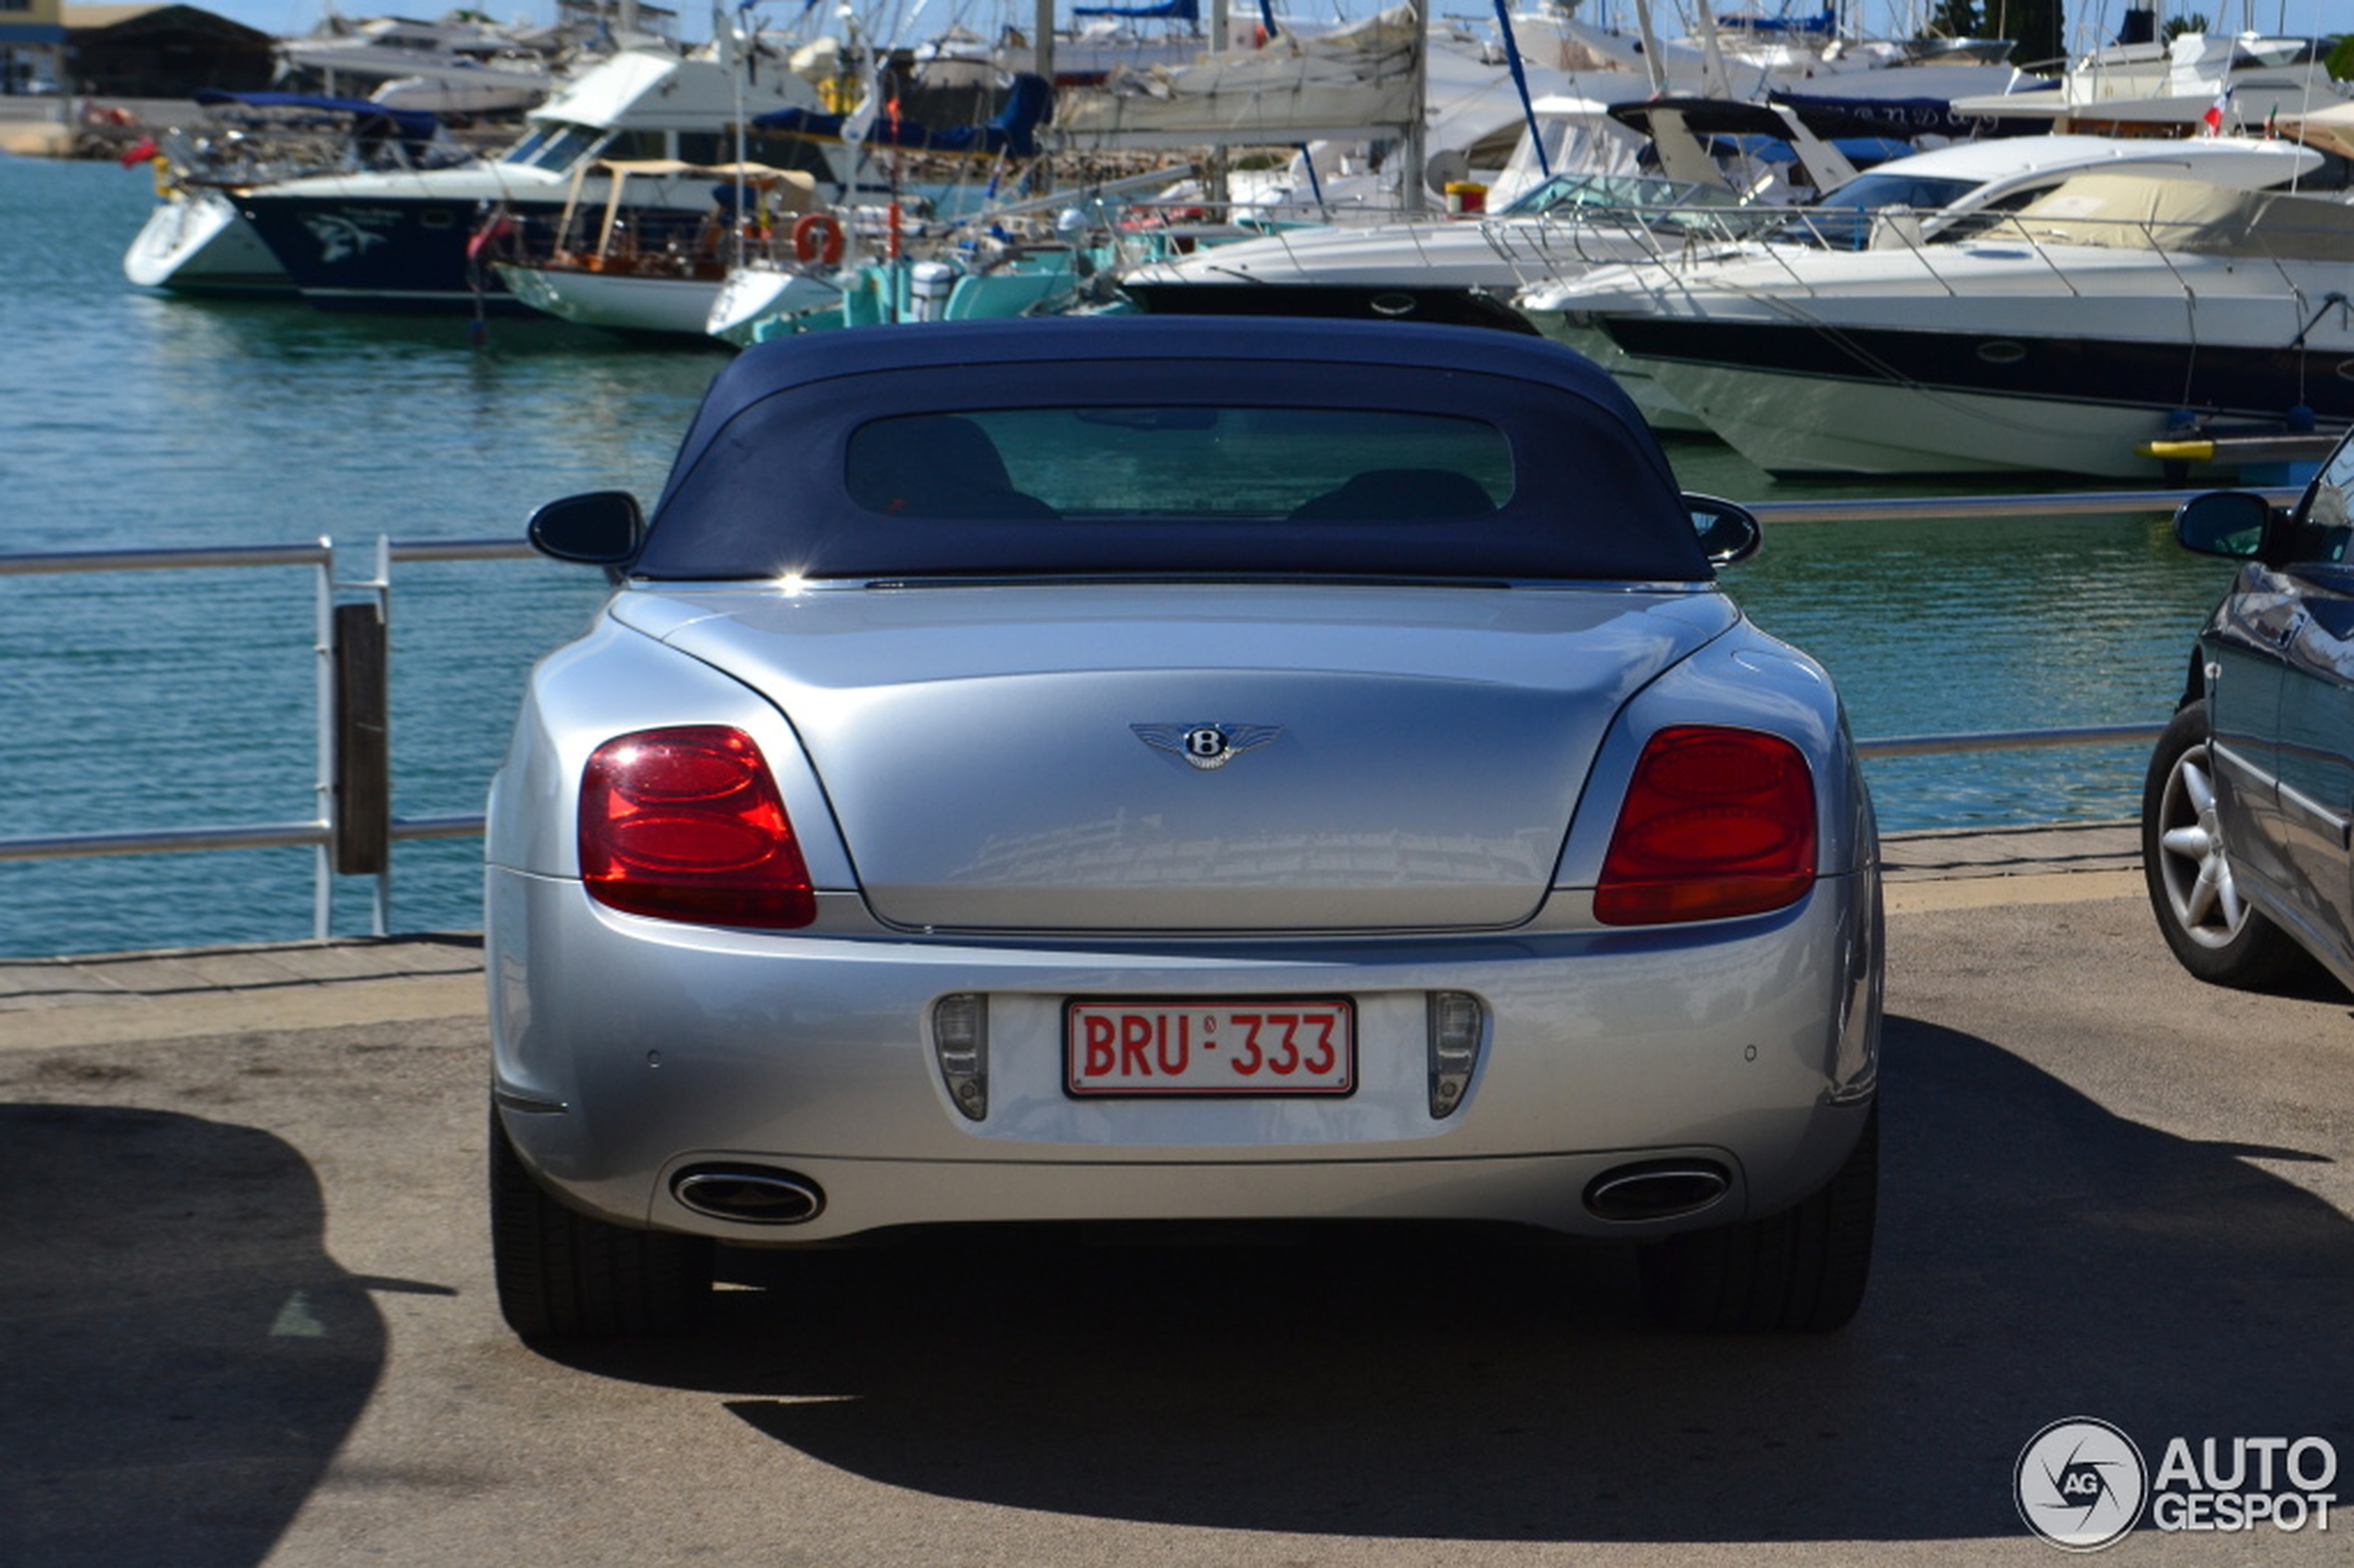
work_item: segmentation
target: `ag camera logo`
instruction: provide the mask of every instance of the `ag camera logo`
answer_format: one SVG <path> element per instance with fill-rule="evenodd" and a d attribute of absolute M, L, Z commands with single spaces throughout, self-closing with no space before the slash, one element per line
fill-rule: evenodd
<path fill-rule="evenodd" d="M 2148 1471 L 2138 1447 L 2118 1427 L 2094 1418 L 2079 1417 L 2053 1423 L 2037 1433 L 2021 1452 L 2015 1469 L 2015 1497 L 2020 1516 L 2032 1532 L 2063 1549 L 2092 1552 L 2109 1546 L 2132 1530 L 2140 1517 L 2147 1494 Z"/>
<path fill-rule="evenodd" d="M 2266 1524 L 2282 1533 L 2329 1529 L 2338 1462 L 2334 1446 L 2319 1436 L 2205 1438 L 2196 1448 L 2183 1436 L 2171 1437 L 2153 1475 L 2136 1444 L 2120 1428 L 2092 1417 L 2075 1417 L 2043 1427 L 2021 1451 L 2014 1473 L 2015 1502 L 2029 1529 L 2060 1549 L 2088 1553 L 2112 1545 L 2133 1530 L 2145 1515 L 2163 1533 L 2244 1533 Z"/>

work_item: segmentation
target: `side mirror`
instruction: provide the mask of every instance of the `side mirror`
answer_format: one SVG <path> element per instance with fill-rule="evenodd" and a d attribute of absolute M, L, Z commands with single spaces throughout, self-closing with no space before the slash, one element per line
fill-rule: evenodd
<path fill-rule="evenodd" d="M 2179 506 L 2173 520 L 2174 537 L 2182 547 L 2196 553 L 2241 560 L 2262 558 L 2277 514 L 2266 498 L 2249 491 L 2211 491 L 2192 498 Z"/>
<path fill-rule="evenodd" d="M 1713 566 L 1735 564 L 1754 555 L 1762 543 L 1762 527 L 1753 514 L 1735 502 L 1687 493 L 1682 499 L 1691 519 L 1702 550 Z"/>
<path fill-rule="evenodd" d="M 617 568 L 633 562 L 645 537 L 643 512 L 634 495 L 622 491 L 598 491 L 549 501 L 534 512 L 527 524 L 527 537 L 534 549 L 554 559 L 574 563 Z"/>

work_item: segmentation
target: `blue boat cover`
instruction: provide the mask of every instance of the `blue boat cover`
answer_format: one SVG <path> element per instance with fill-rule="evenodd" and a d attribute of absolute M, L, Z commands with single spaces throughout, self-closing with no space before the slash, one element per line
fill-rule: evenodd
<path fill-rule="evenodd" d="M 1627 397 L 1588 359 L 1541 338 L 1471 328 L 1315 320 L 1111 317 L 892 324 L 780 338 L 748 349 L 715 377 L 680 449 L 633 573 L 662 580 L 1102 575 L 1373 576 L 1488 580 L 1695 582 L 1712 577 L 1670 463 Z M 1166 448 L 1207 453 L 1255 422 L 1372 447 L 1351 482 L 1309 504 L 1255 512 L 1212 498 L 1221 476 L 1216 461 L 1172 469 L 1133 506 L 1067 515 L 1007 487 L 1003 465 L 965 489 L 931 483 L 981 426 L 1085 431 L 1069 460 L 1095 475 L 1110 455 Z M 1415 466 L 1449 446 L 1448 431 L 1466 434 L 1454 448 L 1502 454 L 1481 470 L 1487 495 L 1470 499 L 1455 476 Z M 1362 440 L 1367 429 L 1442 433 L 1413 452 Z M 891 438 L 921 436 L 917 461 L 890 459 Z"/>
<path fill-rule="evenodd" d="M 1163 0 L 1162 4 L 1137 6 L 1073 6 L 1070 12 L 1075 17 L 1106 17 L 1133 19 L 1162 19 L 1196 22 L 1199 20 L 1198 0 Z"/>
<path fill-rule="evenodd" d="M 429 111 L 395 108 L 371 100 L 265 91 L 242 92 L 201 87 L 191 94 L 194 102 L 206 107 L 232 104 L 261 110 L 301 110 L 353 118 L 357 120 L 382 120 L 404 141 L 424 142 L 432 140 L 438 132 L 438 119 Z"/>
<path fill-rule="evenodd" d="M 1830 126 L 1840 134 L 1873 133 L 1907 138 L 1934 134 L 1956 139 L 2045 133 L 2053 123 L 2048 118 L 1968 116 L 1956 112 L 1949 99 L 1938 97 L 1905 97 L 1844 96 L 1834 94 L 1800 93 L 1777 90 L 1768 94 L 1769 101 L 1788 107 L 1820 135 Z"/>
<path fill-rule="evenodd" d="M 1769 17 L 1755 13 L 1720 13 L 1715 19 L 1719 26 L 1753 33 L 1801 35 L 1828 38 L 1836 33 L 1838 19 L 1835 11 L 1827 9 L 1814 16 L 1790 17 Z"/>
<path fill-rule="evenodd" d="M 864 137 L 867 144 L 911 151 L 968 156 L 1037 157 L 1034 130 L 1052 117 L 1053 88 L 1043 76 L 1019 72 L 1013 79 L 1006 103 L 996 116 L 983 125 L 934 129 L 890 117 L 878 117 Z M 839 140 L 846 116 L 793 107 L 755 116 L 751 124 L 758 128 L 822 140 Z"/>

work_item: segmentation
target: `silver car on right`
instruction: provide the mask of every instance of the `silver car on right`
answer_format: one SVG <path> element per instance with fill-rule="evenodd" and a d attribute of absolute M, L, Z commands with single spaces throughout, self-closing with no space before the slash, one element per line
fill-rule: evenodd
<path fill-rule="evenodd" d="M 2318 963 L 2354 989 L 2354 437 L 2342 440 L 2294 505 L 2283 510 L 2254 490 L 2209 491 L 2183 503 L 2173 523 L 2177 539 L 2186 550 L 2241 562 L 2236 577 L 2198 634 L 2180 706 L 2154 752 L 2145 787 L 2142 829 L 2145 880 L 2163 936 L 2187 970 L 2208 982 L 2259 990 L 2285 983 Z"/>

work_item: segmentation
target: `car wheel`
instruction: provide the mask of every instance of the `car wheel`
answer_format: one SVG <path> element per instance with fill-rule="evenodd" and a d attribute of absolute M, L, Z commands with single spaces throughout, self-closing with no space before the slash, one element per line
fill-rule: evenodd
<path fill-rule="evenodd" d="M 517 1156 L 494 1109 L 490 1126 L 489 1200 L 496 1286 L 502 1315 L 513 1332 L 527 1340 L 676 1334 L 694 1326 L 708 1297 L 713 1276 L 713 1246 L 706 1238 L 623 1227 L 590 1219 L 558 1203 L 545 1192 Z"/>
<path fill-rule="evenodd" d="M 2183 706 L 2167 727 L 2153 753 L 2145 786 L 2142 814 L 2142 849 L 2145 884 L 2161 932 L 2183 968 L 2206 982 L 2246 989 L 2261 989 L 2289 980 L 2310 963 L 2291 937 L 2245 901 L 2235 884 L 2218 815 L 2210 755 L 2207 704 L 2202 700 Z"/>
<path fill-rule="evenodd" d="M 1817 1193 L 1790 1209 L 1742 1223 L 1682 1233 L 1645 1246 L 1639 1257 L 1645 1301 L 1655 1317 L 1675 1328 L 1715 1332 L 1828 1332 L 1844 1326 L 1860 1306 L 1869 1271 L 1877 1209 L 1879 1106 L 1875 1100 L 1857 1143 L 1832 1178 Z"/>

